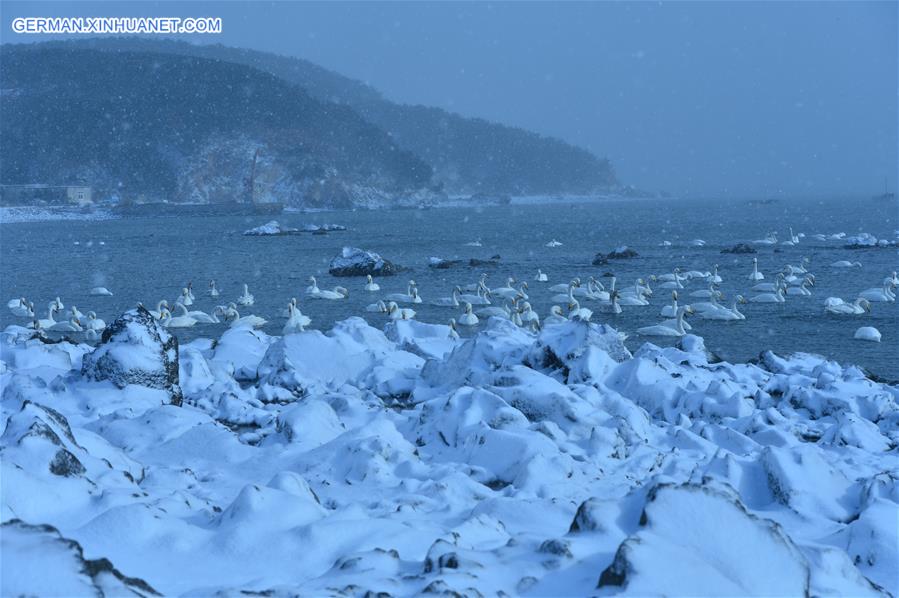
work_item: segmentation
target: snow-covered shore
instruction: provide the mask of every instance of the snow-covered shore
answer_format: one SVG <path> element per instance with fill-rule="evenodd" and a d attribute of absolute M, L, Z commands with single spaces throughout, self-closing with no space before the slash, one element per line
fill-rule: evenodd
<path fill-rule="evenodd" d="M 45 342 L 23 328 L 10 327 L 2 334 L 2 593 L 8 594 L 81 594 L 91 591 L 208 595 L 224 590 L 323 595 L 387 592 L 393 595 L 454 592 L 463 595 L 578 595 L 627 593 L 634 595 L 871 595 L 899 593 L 896 520 L 899 513 L 899 388 L 870 380 L 858 369 L 800 353 L 787 359 L 767 352 L 754 364 L 716 363 L 697 336 L 684 337 L 678 349 L 645 345 L 632 356 L 608 326 L 571 321 L 532 334 L 496 318 L 472 339 L 452 340 L 449 327 L 397 320 L 381 331 L 353 317 L 331 329 L 274 337 L 246 328 L 232 328 L 216 341 L 202 339 L 180 346 L 175 369 L 170 337 L 133 315 L 96 351 L 89 345 Z"/>
<path fill-rule="evenodd" d="M 116 217 L 110 210 L 100 208 L 89 210 L 78 208 L 54 207 L 24 206 L 22 207 L 0 207 L 0 224 L 5 224 L 29 222 L 62 221 L 110 220 Z"/>

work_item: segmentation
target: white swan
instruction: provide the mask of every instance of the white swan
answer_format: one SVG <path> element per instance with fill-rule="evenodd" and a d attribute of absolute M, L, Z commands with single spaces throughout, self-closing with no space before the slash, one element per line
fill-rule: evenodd
<path fill-rule="evenodd" d="M 549 248 L 553 248 L 558 247 L 563 245 L 563 244 L 555 239 L 550 240 L 552 241 L 546 243 L 545 246 Z"/>
<path fill-rule="evenodd" d="M 718 299 L 723 299 L 724 295 L 719 290 L 715 294 L 709 297 L 709 301 L 701 302 L 695 302 L 691 304 L 692 309 L 697 312 L 721 309 L 723 306 L 718 303 Z"/>
<path fill-rule="evenodd" d="M 367 275 L 367 281 L 364 287 L 364 291 L 375 292 L 380 291 L 380 286 L 376 283 L 374 283 L 371 275 Z"/>
<path fill-rule="evenodd" d="M 678 296 L 677 291 L 672 291 L 672 303 L 663 307 L 660 312 L 660 315 L 664 317 L 675 318 L 678 310 Z"/>
<path fill-rule="evenodd" d="M 680 269 L 675 267 L 672 274 L 665 274 L 658 277 L 658 280 L 662 282 L 659 288 L 670 289 L 684 289 L 683 281 L 688 277 L 680 275 Z"/>
<path fill-rule="evenodd" d="M 51 302 L 48 306 L 48 311 L 46 319 L 36 319 L 29 327 L 40 329 L 48 330 L 57 323 L 54 316 L 60 311 L 54 302 Z"/>
<path fill-rule="evenodd" d="M 737 295 L 731 308 L 720 306 L 716 309 L 705 310 L 697 312 L 700 318 L 710 320 L 721 320 L 725 321 L 746 320 L 745 315 L 740 312 L 738 308 L 738 304 L 747 302 L 741 295 Z"/>
<path fill-rule="evenodd" d="M 830 264 L 830 267 L 837 268 L 861 268 L 862 264 L 858 261 L 852 262 L 845 260 L 840 260 Z"/>
<path fill-rule="evenodd" d="M 783 293 L 783 287 L 778 286 L 775 292 L 768 292 L 755 295 L 748 300 L 753 303 L 784 303 L 785 299 Z"/>
<path fill-rule="evenodd" d="M 620 295 L 618 291 L 612 290 L 610 293 L 610 298 L 608 302 L 603 302 L 597 305 L 597 310 L 603 313 L 614 314 L 620 314 L 622 311 L 619 301 Z"/>
<path fill-rule="evenodd" d="M 289 315 L 287 321 L 282 329 L 282 334 L 286 335 L 287 334 L 305 331 L 305 327 L 311 323 L 311 319 L 303 314 L 301 312 L 291 301 L 288 306 Z"/>
<path fill-rule="evenodd" d="M 501 306 L 489 306 L 478 309 L 475 313 L 482 318 L 497 317 L 511 319 L 511 315 L 514 308 L 514 299 L 512 308 L 508 304 Z"/>
<path fill-rule="evenodd" d="M 702 289 L 691 292 L 690 295 L 691 297 L 704 298 L 709 298 L 718 293 L 715 283 L 710 282 L 707 289 Z"/>
<path fill-rule="evenodd" d="M 580 278 L 575 277 L 568 283 L 563 284 L 561 283 L 553 285 L 547 289 L 548 291 L 554 293 L 568 293 L 570 287 L 579 287 L 581 283 Z"/>
<path fill-rule="evenodd" d="M 859 297 L 867 300 L 871 302 L 895 302 L 896 298 L 894 294 L 891 291 L 891 284 L 886 280 L 881 288 L 870 288 L 859 293 Z"/>
<path fill-rule="evenodd" d="M 440 307 L 459 307 L 460 305 L 461 289 L 457 286 L 455 286 L 450 297 L 439 298 L 431 302 L 432 305 Z"/>
<path fill-rule="evenodd" d="M 635 282 L 633 291 L 629 289 L 619 294 L 619 304 L 627 306 L 646 306 L 650 304 L 648 300 L 644 296 L 645 288 L 643 279 L 638 279 Z"/>
<path fill-rule="evenodd" d="M 90 290 L 90 296 L 113 296 L 113 293 L 105 287 L 99 286 L 101 287 L 95 287 Z"/>
<path fill-rule="evenodd" d="M 98 332 L 102 331 L 106 328 L 106 324 L 104 320 L 97 318 L 95 311 L 89 311 L 87 315 L 87 320 L 81 324 L 87 330 Z"/>
<path fill-rule="evenodd" d="M 255 301 L 254 296 L 249 292 L 247 284 L 243 284 L 243 294 L 237 298 L 236 304 L 243 306 L 250 306 L 254 305 Z"/>
<path fill-rule="evenodd" d="M 807 287 L 814 284 L 813 280 L 807 276 L 802 282 L 800 286 L 791 286 L 786 289 L 786 294 L 793 296 L 811 296 L 812 294 L 810 290 Z"/>
<path fill-rule="evenodd" d="M 314 276 L 308 278 L 312 284 L 306 289 L 306 294 L 311 298 L 329 300 L 338 300 L 347 299 L 349 292 L 346 288 L 339 286 L 335 286 L 333 290 L 327 290 L 319 289 L 317 282 Z"/>
<path fill-rule="evenodd" d="M 460 302 L 462 301 L 476 305 L 491 305 L 490 297 L 491 297 L 490 291 L 485 286 L 481 288 L 478 288 L 476 294 L 464 293 L 459 295 Z"/>
<path fill-rule="evenodd" d="M 220 292 L 216 286 L 216 282 L 214 279 L 209 281 L 209 289 L 208 293 L 210 297 L 220 297 Z"/>
<path fill-rule="evenodd" d="M 66 318 L 77 318 L 79 319 L 85 316 L 75 305 L 71 305 L 73 306 L 65 313 Z"/>
<path fill-rule="evenodd" d="M 702 239 L 693 239 L 689 244 L 690 246 L 695 247 L 703 247 L 706 245 L 706 241 Z"/>
<path fill-rule="evenodd" d="M 422 299 L 418 294 L 416 282 L 414 280 L 410 280 L 408 284 L 407 291 L 406 293 L 394 293 L 390 294 L 385 297 L 386 300 L 401 303 L 409 303 L 418 304 L 422 303 Z"/>
<path fill-rule="evenodd" d="M 548 282 L 548 278 L 546 274 L 542 272 L 542 270 L 538 268 L 537 274 L 535 275 L 534 280 L 538 282 Z"/>
<path fill-rule="evenodd" d="M 586 308 L 581 307 L 577 299 L 573 298 L 569 304 L 569 311 L 568 318 L 572 320 L 588 321 L 591 319 L 593 312 Z"/>
<path fill-rule="evenodd" d="M 723 281 L 722 277 L 718 274 L 719 267 L 716 263 L 711 274 L 708 278 L 709 281 L 716 284 L 721 284 Z"/>
<path fill-rule="evenodd" d="M 158 302 L 155 310 L 149 310 L 149 313 L 157 320 L 161 319 L 164 312 L 170 308 L 169 303 L 164 299 Z"/>
<path fill-rule="evenodd" d="M 760 283 L 752 286 L 750 290 L 761 292 L 775 292 L 782 284 L 785 278 L 784 273 L 778 273 L 774 282 Z"/>
<path fill-rule="evenodd" d="M 825 312 L 837 315 L 861 315 L 870 311 L 870 304 L 868 300 L 863 298 L 857 298 L 853 303 L 846 303 L 843 299 L 836 297 L 828 297 L 825 301 Z"/>
<path fill-rule="evenodd" d="M 394 320 L 410 320 L 414 318 L 416 314 L 416 312 L 410 308 L 399 308 L 396 302 L 391 301 L 388 305 L 388 316 Z"/>
<path fill-rule="evenodd" d="M 479 291 L 484 292 L 488 290 L 486 283 L 488 276 L 486 273 L 482 273 L 479 277 L 476 283 L 469 284 L 461 287 L 463 291 L 470 292 L 475 292 Z"/>
<path fill-rule="evenodd" d="M 764 280 L 764 275 L 758 271 L 758 262 L 757 258 L 752 258 L 753 266 L 753 272 L 747 277 L 751 281 L 757 281 Z"/>
<path fill-rule="evenodd" d="M 78 318 L 72 316 L 66 321 L 57 322 L 48 328 L 48 330 L 56 332 L 80 332 L 84 330 Z"/>
<path fill-rule="evenodd" d="M 254 328 L 260 328 L 266 324 L 267 320 L 255 315 L 250 315 L 241 317 L 234 303 L 230 303 L 226 306 L 217 306 L 214 311 L 214 315 L 218 316 L 222 316 L 224 320 L 230 324 L 230 327 L 235 328 L 241 326 L 246 326 Z"/>
<path fill-rule="evenodd" d="M 478 316 L 472 312 L 472 306 L 470 303 L 466 303 L 462 314 L 459 318 L 458 323 L 464 326 L 476 326 L 479 322 Z"/>
<path fill-rule="evenodd" d="M 570 303 L 574 297 L 575 289 L 580 286 L 580 282 L 578 279 L 574 279 L 566 286 L 565 291 L 555 294 L 551 297 L 551 301 L 556 302 L 566 302 Z"/>
<path fill-rule="evenodd" d="M 777 244 L 777 236 L 775 232 L 770 232 L 765 238 L 752 241 L 753 244 L 762 245 L 773 245 Z"/>
<path fill-rule="evenodd" d="M 366 306 L 365 311 L 372 313 L 388 313 L 388 308 L 386 304 L 382 299 L 377 302 Z"/>
<path fill-rule="evenodd" d="M 182 303 L 176 303 L 174 307 L 176 315 L 162 319 L 163 326 L 167 328 L 184 328 L 194 326 L 197 322 L 197 320 L 188 314 L 186 306 Z"/>
<path fill-rule="evenodd" d="M 637 329 L 637 333 L 644 336 L 655 336 L 682 337 L 687 333 L 684 327 L 684 319 L 686 314 L 692 314 L 693 310 L 688 306 L 679 307 L 673 326 L 663 323 L 651 326 L 643 327 Z"/>
<path fill-rule="evenodd" d="M 450 330 L 448 336 L 452 340 L 459 340 L 460 336 L 457 329 L 457 324 L 455 319 L 451 318 L 449 321 L 449 326 Z"/>
<path fill-rule="evenodd" d="M 881 334 L 875 327 L 859 327 L 854 334 L 854 339 L 876 342 L 881 342 Z"/>
<path fill-rule="evenodd" d="M 180 296 L 176 300 L 176 304 L 181 304 L 187 306 L 193 305 L 193 299 L 191 298 L 191 294 L 188 288 L 184 287 L 181 292 Z"/>
<path fill-rule="evenodd" d="M 211 315 L 205 312 L 198 310 L 187 310 L 187 315 L 195 319 L 197 323 L 206 324 L 219 323 L 218 318 L 213 314 Z"/>
<path fill-rule="evenodd" d="M 567 322 L 568 318 L 564 314 L 560 306 L 554 304 L 550 309 L 550 314 L 544 319 L 543 323 L 544 327 L 562 323 Z"/>
<path fill-rule="evenodd" d="M 465 246 L 472 247 L 481 247 L 482 245 L 481 241 L 479 238 L 478 240 L 471 242 L 465 243 Z"/>
<path fill-rule="evenodd" d="M 19 299 L 15 299 L 8 302 L 8 307 L 13 314 L 18 317 L 23 317 L 34 318 L 35 313 L 33 303 L 27 301 L 24 297 Z"/>
<path fill-rule="evenodd" d="M 528 287 L 526 282 L 523 282 L 520 290 L 512 286 L 516 282 L 514 278 L 508 277 L 506 286 L 490 289 L 491 294 L 502 297 L 505 299 L 511 299 L 520 295 L 527 299 L 527 295 L 523 290 Z"/>
<path fill-rule="evenodd" d="M 521 318 L 524 323 L 528 324 L 536 321 L 539 325 L 540 319 L 539 314 L 533 310 L 531 304 L 528 302 L 524 302 L 521 307 Z"/>

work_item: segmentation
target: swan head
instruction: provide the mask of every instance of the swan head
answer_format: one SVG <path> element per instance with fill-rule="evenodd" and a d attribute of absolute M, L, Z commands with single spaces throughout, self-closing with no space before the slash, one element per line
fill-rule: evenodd
<path fill-rule="evenodd" d="M 743 304 L 747 303 L 747 302 L 743 296 L 738 294 L 735 298 L 738 303 Z"/>
<path fill-rule="evenodd" d="M 449 327 L 453 330 L 455 331 L 456 329 L 457 324 L 455 318 L 450 318 L 449 323 Z"/>
<path fill-rule="evenodd" d="M 209 288 L 215 288 L 216 284 L 214 279 L 211 279 L 209 283 Z"/>
<path fill-rule="evenodd" d="M 672 294 L 672 299 L 675 301 L 677 301 L 678 297 L 678 295 L 676 291 L 673 291 Z"/>
<path fill-rule="evenodd" d="M 395 312 L 398 308 L 398 305 L 394 302 L 392 301 L 387 304 L 387 313 L 391 314 Z"/>

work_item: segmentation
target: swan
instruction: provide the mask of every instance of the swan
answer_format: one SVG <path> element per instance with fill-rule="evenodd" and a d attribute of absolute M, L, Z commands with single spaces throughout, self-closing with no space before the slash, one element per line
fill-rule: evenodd
<path fill-rule="evenodd" d="M 184 328 L 194 326 L 197 322 L 197 320 L 189 315 L 186 306 L 182 303 L 176 303 L 174 307 L 176 315 L 164 318 L 162 321 L 164 327 L 169 328 Z"/>
<path fill-rule="evenodd" d="M 531 303 L 525 301 L 521 307 L 521 320 L 525 323 L 537 322 L 539 325 L 540 318 L 538 313 L 532 309 Z"/>
<path fill-rule="evenodd" d="M 79 319 L 85 316 L 75 305 L 71 305 L 73 306 L 65 313 L 66 318 L 77 318 Z"/>
<path fill-rule="evenodd" d="M 338 300 L 345 299 L 349 296 L 349 291 L 343 287 L 337 286 L 332 290 L 321 290 L 317 285 L 317 281 L 313 275 L 309 279 L 312 284 L 306 289 L 306 293 L 310 298 L 330 300 Z"/>
<path fill-rule="evenodd" d="M 708 288 L 694 291 L 690 293 L 690 297 L 705 298 L 709 298 L 718 293 L 715 283 L 710 282 Z"/>
<path fill-rule="evenodd" d="M 724 281 L 718 272 L 719 266 L 715 263 L 711 276 L 708 277 L 709 281 L 716 284 L 720 284 Z"/>
<path fill-rule="evenodd" d="M 515 326 L 521 327 L 524 325 L 521 317 L 521 313 L 520 308 L 516 308 L 511 311 L 510 315 L 510 319 Z"/>
<path fill-rule="evenodd" d="M 367 275 L 367 281 L 364 287 L 364 291 L 375 292 L 380 291 L 380 286 L 376 283 L 374 283 L 371 275 Z"/>
<path fill-rule="evenodd" d="M 410 280 L 408 284 L 407 291 L 406 293 L 395 293 L 387 295 L 385 299 L 389 301 L 392 301 L 400 303 L 423 303 L 417 292 L 416 282 L 414 280 Z"/>
<path fill-rule="evenodd" d="M 762 283 L 757 284 L 753 286 L 750 290 L 761 292 L 775 292 L 781 285 L 785 278 L 783 273 L 778 273 L 774 282 Z"/>
<path fill-rule="evenodd" d="M 440 307 L 460 307 L 460 302 L 461 290 L 459 286 L 455 286 L 450 297 L 439 298 L 431 302 L 432 305 Z"/>
<path fill-rule="evenodd" d="M 60 299 L 61 298 L 57 296 L 54 300 L 50 302 L 50 306 L 51 305 L 55 306 L 56 310 L 61 312 L 64 308 L 64 306 Z"/>
<path fill-rule="evenodd" d="M 830 264 L 830 267 L 835 268 L 861 268 L 862 264 L 858 261 L 852 262 L 845 260 L 840 260 Z"/>
<path fill-rule="evenodd" d="M 254 296 L 249 292 L 247 284 L 243 284 L 243 295 L 239 296 L 236 302 L 238 305 L 245 306 L 250 306 L 254 305 L 255 301 Z"/>
<path fill-rule="evenodd" d="M 90 290 L 90 296 L 113 296 L 113 293 L 109 291 L 106 287 L 95 287 Z"/>
<path fill-rule="evenodd" d="M 210 297 L 219 297 L 220 293 L 217 287 L 214 279 L 209 281 L 209 289 L 208 293 Z"/>
<path fill-rule="evenodd" d="M 783 293 L 783 287 L 778 286 L 775 292 L 767 292 L 756 295 L 750 298 L 749 301 L 755 303 L 784 303 L 785 299 Z"/>
<path fill-rule="evenodd" d="M 465 326 L 476 326 L 479 322 L 479 317 L 472 312 L 472 305 L 469 303 L 465 303 L 464 310 L 458 321 L 459 324 Z"/>
<path fill-rule="evenodd" d="M 305 331 L 305 326 L 307 326 L 311 323 L 311 319 L 303 314 L 301 312 L 291 301 L 288 305 L 289 316 L 282 330 L 282 334 L 286 335 L 292 333 Z"/>
<path fill-rule="evenodd" d="M 546 243 L 545 247 L 549 248 L 553 248 L 558 247 L 563 245 L 562 243 L 557 241 L 556 239 L 552 239 L 552 240 Z"/>
<path fill-rule="evenodd" d="M 684 319 L 686 314 L 694 313 L 690 306 L 684 306 L 679 308 L 673 326 L 662 323 L 656 325 L 644 327 L 637 329 L 637 333 L 644 336 L 656 336 L 683 337 L 686 333 L 684 326 Z"/>
<path fill-rule="evenodd" d="M 800 241 L 801 236 L 804 236 L 801 232 L 800 235 L 794 235 L 792 227 L 789 227 L 790 236 L 790 240 L 792 244 L 798 244 Z"/>
<path fill-rule="evenodd" d="M 663 306 L 660 313 L 661 316 L 668 317 L 672 318 L 676 316 L 678 308 L 678 296 L 677 291 L 672 291 L 672 304 L 670 305 Z"/>
<path fill-rule="evenodd" d="M 616 314 L 623 313 L 619 301 L 619 292 L 614 290 L 610 292 L 610 298 L 608 302 L 601 303 L 597 306 L 597 310 L 603 313 Z"/>
<path fill-rule="evenodd" d="M 657 280 L 663 281 L 659 288 L 670 289 L 683 289 L 684 287 L 682 281 L 688 277 L 681 277 L 679 268 L 675 268 L 672 274 L 661 275 Z"/>
<path fill-rule="evenodd" d="M 619 302 L 621 305 L 632 306 L 645 306 L 649 305 L 649 301 L 644 297 L 645 287 L 641 286 L 643 283 L 643 279 L 637 279 L 633 290 L 627 290 L 619 295 Z"/>
<path fill-rule="evenodd" d="M 250 315 L 241 317 L 235 303 L 230 303 L 226 306 L 217 306 L 214 311 L 214 315 L 218 316 L 222 316 L 225 321 L 230 323 L 230 327 L 235 328 L 241 326 L 248 326 L 254 328 L 260 328 L 268 322 L 265 319 L 254 315 Z"/>
<path fill-rule="evenodd" d="M 870 311 L 870 305 L 869 301 L 863 298 L 857 298 L 853 303 L 846 303 L 843 299 L 835 297 L 830 297 L 825 300 L 825 312 L 838 315 L 861 315 Z"/>
<path fill-rule="evenodd" d="M 543 323 L 544 327 L 547 326 L 563 323 L 569 320 L 564 314 L 560 306 L 554 304 L 550 309 L 550 314 L 544 319 Z"/>
<path fill-rule="evenodd" d="M 377 302 L 366 306 L 365 311 L 375 313 L 388 313 L 388 308 L 386 304 L 382 299 Z"/>
<path fill-rule="evenodd" d="M 72 316 L 66 321 L 57 322 L 46 329 L 56 332 L 81 332 L 83 329 L 78 318 L 73 316 Z"/>
<path fill-rule="evenodd" d="M 793 296 L 810 296 L 812 295 L 811 291 L 806 287 L 809 285 L 813 285 L 814 284 L 811 278 L 807 277 L 802 281 L 801 286 L 791 286 L 786 289 L 786 294 Z"/>
<path fill-rule="evenodd" d="M 886 284 L 887 282 L 894 287 L 899 285 L 899 277 L 897 277 L 897 272 L 893 271 L 891 275 L 883 280 Z"/>
<path fill-rule="evenodd" d="M 854 339 L 876 342 L 881 342 L 881 334 L 875 327 L 859 327 L 854 334 Z"/>
<path fill-rule="evenodd" d="M 664 240 L 657 245 L 660 247 L 668 247 L 672 246 L 672 243 L 671 242 L 667 240 Z"/>
<path fill-rule="evenodd" d="M 548 282 L 548 278 L 546 274 L 544 273 L 538 268 L 537 274 L 534 278 L 535 281 L 540 282 Z"/>
<path fill-rule="evenodd" d="M 502 297 L 506 299 L 511 299 L 519 295 L 519 290 L 512 286 L 516 282 L 514 278 L 509 277 L 505 287 L 490 289 L 491 294 Z M 522 283 L 522 288 L 525 288 L 526 283 Z M 523 290 L 520 294 L 524 295 Z"/>
<path fill-rule="evenodd" d="M 569 304 L 569 311 L 568 318 L 572 320 L 588 321 L 591 319 L 593 312 L 586 308 L 581 307 L 577 299 L 573 298 Z"/>
<path fill-rule="evenodd" d="M 196 299 L 192 291 L 192 282 L 188 282 L 187 289 L 187 298 L 189 298 L 192 304 Z"/>
<path fill-rule="evenodd" d="M 192 301 L 190 290 L 186 287 L 184 287 L 181 292 L 181 294 L 176 300 L 176 304 L 181 304 L 187 306 L 193 305 L 193 299 Z"/>
<path fill-rule="evenodd" d="M 472 247 L 482 247 L 482 244 L 480 239 L 471 242 L 465 243 L 465 246 Z"/>
<path fill-rule="evenodd" d="M 716 293 L 709 297 L 709 301 L 691 303 L 692 309 L 697 312 L 721 309 L 723 306 L 718 303 L 718 299 L 724 299 L 724 294 L 717 290 Z"/>
<path fill-rule="evenodd" d="M 449 339 L 454 340 L 459 340 L 460 336 L 457 329 L 457 324 L 455 319 L 451 318 L 449 321 L 449 326 L 450 330 L 448 335 Z"/>
<path fill-rule="evenodd" d="M 503 306 L 489 306 L 477 310 L 476 314 L 480 317 L 484 318 L 495 317 L 510 319 L 513 309 L 508 304 Z"/>
<path fill-rule="evenodd" d="M 187 310 L 187 315 L 195 319 L 197 323 L 206 324 L 219 323 L 218 319 L 215 315 L 211 315 L 205 312 L 198 310 Z"/>
<path fill-rule="evenodd" d="M 49 329 L 57 323 L 54 317 L 59 311 L 57 308 L 55 303 L 51 302 L 48 308 L 47 318 L 43 319 L 38 319 L 33 322 L 30 327 L 37 329 Z"/>
<path fill-rule="evenodd" d="M 394 320 L 410 320 L 414 318 L 416 314 L 416 312 L 410 308 L 400 308 L 395 302 L 391 301 L 388 305 L 388 317 Z"/>
<path fill-rule="evenodd" d="M 764 280 L 764 275 L 758 271 L 758 262 L 757 258 L 752 258 L 753 266 L 753 272 L 747 277 L 751 281 L 757 281 Z"/>
<path fill-rule="evenodd" d="M 757 240 L 752 241 L 753 244 L 762 245 L 773 245 L 777 244 L 777 237 L 775 232 L 770 232 L 765 238 Z"/>
<path fill-rule="evenodd" d="M 569 291 L 569 287 L 579 287 L 581 283 L 580 279 L 576 277 L 572 279 L 569 283 L 563 284 L 557 284 L 549 287 L 548 291 L 555 293 L 566 293 Z"/>
<path fill-rule="evenodd" d="M 890 287 L 892 286 L 889 282 L 885 281 L 882 288 L 871 288 L 859 293 L 859 297 L 871 302 L 894 302 L 896 298 L 892 292 Z"/>
<path fill-rule="evenodd" d="M 468 292 L 484 291 L 488 290 L 486 283 L 488 276 L 486 273 L 482 273 L 479 277 L 477 282 L 462 287 L 462 290 Z"/>
<path fill-rule="evenodd" d="M 167 301 L 163 299 L 157 303 L 156 310 L 149 310 L 149 313 L 157 320 L 162 319 L 162 314 L 170 307 Z"/>
<path fill-rule="evenodd" d="M 473 295 L 469 293 L 460 294 L 459 299 L 462 301 L 476 305 L 491 305 L 490 297 L 491 295 L 490 291 L 485 287 L 482 289 L 478 289 L 476 294 Z"/>
<path fill-rule="evenodd" d="M 720 306 L 716 309 L 710 310 L 699 311 L 698 314 L 700 318 L 711 320 L 721 320 L 725 321 L 746 320 L 745 315 L 740 312 L 737 305 L 741 303 L 746 303 L 746 301 L 741 295 L 737 295 L 731 308 Z"/>
<path fill-rule="evenodd" d="M 695 239 L 690 242 L 690 246 L 695 247 L 703 247 L 706 245 L 706 241 L 701 239 Z"/>
<path fill-rule="evenodd" d="M 566 287 L 565 292 L 557 293 L 551 297 L 551 301 L 556 302 L 566 302 L 570 303 L 574 297 L 575 289 L 580 286 L 580 281 L 576 279 L 571 281 Z"/>
<path fill-rule="evenodd" d="M 588 282 L 588 288 L 584 294 L 584 296 L 597 301 L 610 301 L 610 292 L 606 290 L 602 283 L 592 277 Z M 578 290 L 576 288 L 575 293 L 577 294 Z M 613 280 L 613 287 L 614 285 L 614 278 Z"/>
<path fill-rule="evenodd" d="M 11 300 L 8 304 L 10 310 L 16 317 L 25 317 L 34 318 L 34 307 L 32 302 L 28 302 L 23 296 L 23 298 Z"/>

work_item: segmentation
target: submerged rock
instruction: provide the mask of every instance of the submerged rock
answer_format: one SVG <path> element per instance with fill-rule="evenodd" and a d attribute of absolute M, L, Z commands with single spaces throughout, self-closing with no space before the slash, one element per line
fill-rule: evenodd
<path fill-rule="evenodd" d="M 447 269 L 452 268 L 458 266 L 462 264 L 462 260 L 455 260 L 445 259 L 437 257 L 430 257 L 428 263 L 428 267 L 436 269 Z"/>
<path fill-rule="evenodd" d="M 96 381 L 109 380 L 120 388 L 133 384 L 167 391 L 172 404 L 181 405 L 182 393 L 179 384 L 178 339 L 168 333 L 142 305 L 135 309 L 128 311 L 107 327 L 97 348 L 84 356 L 81 371 L 83 377 Z"/>
<path fill-rule="evenodd" d="M 729 248 L 725 248 L 721 250 L 721 254 L 753 254 L 758 253 L 756 249 L 750 245 L 745 243 L 739 243 Z"/>
<path fill-rule="evenodd" d="M 632 259 L 640 256 L 638 252 L 633 249 L 626 246 L 621 246 L 606 254 L 600 252 L 595 255 L 592 264 L 595 265 L 605 265 L 609 260 Z"/>
<path fill-rule="evenodd" d="M 469 267 L 494 266 L 498 265 L 501 258 L 500 254 L 496 254 L 485 260 L 484 259 L 472 258 L 469 261 Z"/>
<path fill-rule="evenodd" d="M 389 261 L 374 252 L 352 247 L 344 247 L 339 255 L 332 259 L 329 268 L 329 273 L 333 276 L 345 277 L 370 275 L 375 276 L 391 276 L 405 269 Z"/>

